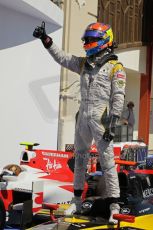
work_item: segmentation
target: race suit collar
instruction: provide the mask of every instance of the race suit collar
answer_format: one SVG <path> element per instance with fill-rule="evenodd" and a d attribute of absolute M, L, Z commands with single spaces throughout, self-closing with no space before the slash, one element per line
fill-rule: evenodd
<path fill-rule="evenodd" d="M 86 67 L 94 69 L 96 66 L 101 67 L 106 63 L 111 60 L 118 60 L 117 54 L 116 56 L 113 52 L 105 52 L 101 53 L 98 55 L 87 58 L 86 65 L 85 63 Z"/>

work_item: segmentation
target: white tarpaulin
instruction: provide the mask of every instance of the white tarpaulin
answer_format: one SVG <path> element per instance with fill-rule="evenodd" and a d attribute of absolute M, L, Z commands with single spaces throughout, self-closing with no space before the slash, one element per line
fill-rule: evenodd
<path fill-rule="evenodd" d="M 0 88 L 0 106 L 1 110 L 0 115 L 0 142 L 1 156 L 0 167 L 2 167 L 6 164 L 19 162 L 21 148 L 18 144 L 23 141 L 37 142 L 41 144 L 41 148 L 57 149 L 57 144 L 58 115 L 59 103 L 60 66 L 54 62 L 52 58 L 44 48 L 39 39 L 35 39 L 32 35 L 34 29 L 37 25 L 41 25 L 43 19 L 46 23 L 46 30 L 53 38 L 59 47 L 61 47 L 62 39 L 63 11 L 50 1 L 48 0 L 15 0 L 11 1 L 5 0 L 0 0 L 0 27 L 1 31 L 0 40 L 0 61 L 1 65 L 0 74 L 1 81 Z"/>

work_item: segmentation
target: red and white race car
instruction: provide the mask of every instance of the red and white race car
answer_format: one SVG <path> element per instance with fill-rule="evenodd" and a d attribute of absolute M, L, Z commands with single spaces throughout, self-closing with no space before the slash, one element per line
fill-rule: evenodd
<path fill-rule="evenodd" d="M 73 145 L 66 145 L 66 151 L 48 150 L 34 148 L 39 144 L 35 143 L 21 143 L 21 145 L 25 145 L 25 150 L 21 152 L 20 165 L 10 164 L 3 168 L 0 175 L 0 198 L 4 204 L 5 210 L 9 213 L 8 218 L 8 224 L 12 225 L 21 224 L 26 224 L 32 222 L 32 216 L 37 213 L 43 208 L 50 209 L 51 218 L 53 218 L 52 214 L 52 210 L 57 209 L 60 204 L 69 204 L 73 195 L 73 178 L 74 160 Z M 114 144 L 114 148 L 115 158 L 118 159 L 122 156 L 124 160 L 140 162 L 143 165 L 147 155 L 147 146 L 142 142 L 126 142 L 124 143 Z M 95 146 L 92 146 L 91 151 L 91 156 L 88 163 L 87 172 L 88 174 L 97 172 L 98 153 Z M 83 196 L 85 197 L 89 193 L 88 189 L 90 188 L 86 182 Z"/>

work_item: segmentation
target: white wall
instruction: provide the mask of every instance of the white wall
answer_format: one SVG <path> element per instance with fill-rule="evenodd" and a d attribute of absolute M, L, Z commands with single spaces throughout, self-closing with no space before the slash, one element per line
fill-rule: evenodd
<path fill-rule="evenodd" d="M 138 139 L 138 133 L 139 111 L 140 92 L 140 74 L 134 71 L 131 71 L 127 70 L 127 79 L 126 86 L 125 103 L 125 107 L 127 108 L 126 106 L 129 101 L 133 101 L 135 106 L 134 107 L 135 124 L 134 127 L 133 139 L 136 140 Z"/>
<path fill-rule="evenodd" d="M 42 148 L 57 149 L 57 143 L 58 114 L 59 104 L 59 98 L 60 66 L 55 63 L 44 48 L 39 40 L 33 38 L 32 34 L 35 27 L 41 24 L 42 18 L 45 20 L 45 16 L 38 11 L 38 17 L 28 15 L 25 13 L 7 7 L 0 2 L 0 23 L 1 33 L 0 38 L 0 61 L 1 65 L 0 72 L 0 77 L 1 81 L 0 88 L 0 106 L 1 110 L 0 115 L 0 142 L 1 154 L 0 167 L 1 167 L 9 163 L 19 163 L 20 152 L 22 149 L 19 145 L 20 142 L 25 141 L 36 142 L 40 143 Z M 46 24 L 47 32 L 55 39 L 57 44 L 61 47 L 62 37 L 62 28 L 60 24 L 64 15 L 61 13 L 61 17 L 59 20 L 59 24 L 51 21 Z M 45 1 L 39 3 L 45 3 L 42 7 L 42 12 L 46 6 L 50 7 L 50 1 L 45 0 Z M 55 9 L 53 14 L 56 14 Z M 59 9 L 57 11 L 59 14 Z"/>
<path fill-rule="evenodd" d="M 140 73 L 146 73 L 146 47 L 142 46 L 143 47 L 130 48 L 126 49 L 118 50 L 116 52 L 119 58 L 119 59 L 124 65 L 127 68 Z"/>
<path fill-rule="evenodd" d="M 120 61 L 123 63 L 127 73 L 126 95 L 125 100 L 125 107 L 128 101 L 133 101 L 135 105 L 134 109 L 135 121 L 134 132 L 133 139 L 137 140 L 138 138 L 138 129 L 139 115 L 139 111 L 140 91 L 140 79 L 141 73 L 146 73 L 146 47 L 138 47 L 134 48 L 130 48 L 116 51 Z"/>

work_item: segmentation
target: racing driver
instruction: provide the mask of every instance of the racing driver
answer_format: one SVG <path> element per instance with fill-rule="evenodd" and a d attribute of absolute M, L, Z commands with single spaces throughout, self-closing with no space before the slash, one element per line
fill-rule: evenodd
<path fill-rule="evenodd" d="M 67 209 L 65 214 L 71 214 L 75 212 L 79 213 L 81 209 L 82 198 L 81 198 L 84 187 L 86 171 L 90 147 L 93 140 L 95 141 L 99 154 L 100 165 L 103 173 L 106 187 L 105 195 L 104 199 L 106 199 L 110 206 L 110 215 L 109 222 L 114 224 L 118 222 L 113 219 L 113 214 L 118 214 L 120 210 L 118 199 L 120 196 L 120 192 L 117 172 L 115 166 L 113 148 L 113 140 L 115 133 L 115 128 L 122 112 L 124 101 L 126 79 L 126 75 L 122 64 L 118 62 L 118 58 L 114 53 L 113 33 L 110 25 L 98 22 L 88 25 L 82 37 L 84 43 L 83 47 L 86 53 L 86 57 L 78 57 L 74 55 L 68 54 L 58 48 L 50 36 L 47 35 L 45 29 L 45 23 L 43 22 L 41 26 L 37 26 L 33 32 L 33 36 L 40 39 L 47 50 L 57 63 L 66 68 L 80 75 L 80 82 L 81 100 L 75 133 L 75 158 L 74 181 L 74 197 L 68 210 Z"/>

